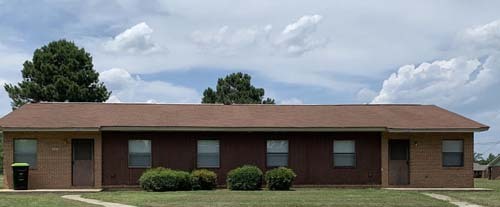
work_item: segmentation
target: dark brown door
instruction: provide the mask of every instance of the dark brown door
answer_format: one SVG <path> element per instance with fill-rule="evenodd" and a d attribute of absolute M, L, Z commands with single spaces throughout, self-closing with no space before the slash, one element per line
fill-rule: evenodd
<path fill-rule="evenodd" d="M 73 139 L 72 142 L 72 182 L 73 186 L 89 186 L 89 187 L 94 185 L 94 168 L 93 153 L 93 149 L 94 143 L 92 139 Z"/>
<path fill-rule="evenodd" d="M 389 140 L 389 185 L 409 185 L 409 140 Z"/>

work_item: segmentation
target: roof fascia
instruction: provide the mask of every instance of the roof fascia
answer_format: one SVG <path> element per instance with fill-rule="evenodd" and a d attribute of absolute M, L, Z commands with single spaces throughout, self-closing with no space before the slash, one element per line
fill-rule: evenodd
<path fill-rule="evenodd" d="M 358 128 L 354 127 L 344 128 L 315 127 L 101 127 L 101 131 L 216 131 L 239 132 L 243 131 L 246 132 L 250 131 L 261 132 L 281 132 L 279 131 L 286 132 L 340 132 L 363 131 L 370 132 L 377 131 L 386 131 L 386 128 L 380 127 Z"/>
<path fill-rule="evenodd" d="M 0 130 L 4 132 L 41 132 L 39 131 L 46 132 L 69 132 L 73 131 L 90 132 L 96 132 L 100 131 L 99 128 L 1 128 Z"/>
<path fill-rule="evenodd" d="M 433 132 L 437 133 L 450 132 L 456 132 L 454 133 L 465 132 L 469 133 L 472 132 L 481 132 L 486 131 L 489 129 L 487 128 L 461 128 L 441 129 L 412 129 L 394 128 L 390 128 L 386 131 L 393 133 L 411 133 L 426 132 L 428 133 Z"/>

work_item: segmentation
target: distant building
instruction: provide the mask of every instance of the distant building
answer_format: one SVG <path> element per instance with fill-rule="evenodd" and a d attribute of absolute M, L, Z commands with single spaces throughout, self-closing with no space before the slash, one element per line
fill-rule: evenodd
<path fill-rule="evenodd" d="M 485 178 L 487 177 L 487 173 L 488 165 L 482 165 L 478 163 L 475 163 L 473 164 L 474 178 Z"/>
<path fill-rule="evenodd" d="M 500 179 L 500 156 L 499 154 L 494 160 L 489 163 L 488 162 L 487 169 L 487 177 L 492 180 L 496 179 Z"/>

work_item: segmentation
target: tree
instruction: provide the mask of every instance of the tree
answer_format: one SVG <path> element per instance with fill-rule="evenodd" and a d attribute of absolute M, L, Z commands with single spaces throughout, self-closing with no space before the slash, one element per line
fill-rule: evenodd
<path fill-rule="evenodd" d="M 496 157 L 494 154 L 490 153 L 485 161 L 485 164 L 488 164 L 494 160 L 498 155 Z"/>
<path fill-rule="evenodd" d="M 275 104 L 275 100 L 270 98 L 264 99 L 265 90 L 262 88 L 258 88 L 254 87 L 251 83 L 251 76 L 240 72 L 230 74 L 223 78 L 219 78 L 217 84 L 215 92 L 210 86 L 204 91 L 203 96 L 202 103 L 212 103 L 235 104 Z"/>
<path fill-rule="evenodd" d="M 479 163 L 484 160 L 483 155 L 482 153 L 478 153 L 474 152 L 474 162 Z"/>
<path fill-rule="evenodd" d="M 484 159 L 483 154 L 481 153 L 474 153 L 474 162 L 475 162 L 482 165 L 486 165 L 493 161 L 497 156 L 500 156 L 500 155 L 495 156 L 494 154 L 490 153 L 487 158 L 488 159 Z"/>
<path fill-rule="evenodd" d="M 111 94 L 106 88 L 102 82 L 99 82 L 99 75 L 93 68 L 92 59 L 91 55 L 82 48 L 77 47 L 74 43 L 63 39 L 64 40 L 54 41 L 40 48 L 35 50 L 32 61 L 27 60 L 23 65 L 22 74 L 23 80 L 15 86 L 11 84 L 5 84 L 4 87 L 12 100 L 11 104 L 14 110 L 27 103 L 35 103 L 44 101 L 61 102 L 102 102 L 107 100 Z"/>

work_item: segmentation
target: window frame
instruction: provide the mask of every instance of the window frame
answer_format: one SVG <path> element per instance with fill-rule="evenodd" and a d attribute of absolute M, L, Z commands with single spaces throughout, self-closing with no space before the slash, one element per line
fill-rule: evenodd
<path fill-rule="evenodd" d="M 266 168 L 272 168 L 285 167 L 289 167 L 290 161 L 290 155 L 289 157 L 290 151 L 290 140 L 288 139 L 267 139 L 265 143 L 266 153 L 265 160 L 266 164 Z M 267 145 L 269 141 L 286 141 L 287 143 L 287 152 L 285 153 L 280 153 L 268 152 Z M 281 166 L 277 166 L 269 165 L 269 160 L 268 158 L 270 154 L 277 155 L 281 155 L 286 154 L 287 156 L 287 161 L 286 165 Z"/>
<path fill-rule="evenodd" d="M 127 161 L 127 165 L 129 169 L 145 169 L 152 168 L 153 158 L 152 151 L 152 140 L 150 139 L 128 139 L 127 144 L 127 156 L 128 160 Z M 150 158 L 149 166 L 131 166 L 130 163 L 130 159 L 131 155 L 130 150 L 130 141 L 149 141 L 150 143 L 150 150 L 149 154 Z"/>
<path fill-rule="evenodd" d="M 465 162 L 464 156 L 465 140 L 463 139 L 445 139 L 441 140 L 441 159 L 442 167 L 445 168 L 460 168 L 465 166 L 464 162 Z M 459 165 L 446 165 L 444 162 L 444 154 L 447 153 L 461 153 L 461 164 Z M 444 142 L 447 141 L 461 141 L 462 143 L 462 145 L 461 152 L 444 152 Z"/>
<path fill-rule="evenodd" d="M 16 158 L 15 145 L 16 140 L 34 140 L 36 143 L 35 160 L 35 164 L 34 166 L 30 164 L 29 169 L 32 170 L 36 170 L 38 167 L 38 159 L 39 143 L 37 138 L 13 138 L 12 147 L 13 145 L 12 152 L 12 163 L 16 163 Z"/>
<path fill-rule="evenodd" d="M 331 165 L 332 165 L 334 169 L 356 169 L 357 167 L 357 153 L 358 153 L 356 141 L 355 139 L 333 139 L 331 146 L 332 147 L 331 154 Z M 352 141 L 354 144 L 354 153 L 335 153 L 335 141 Z M 354 156 L 354 162 L 352 166 L 336 166 L 335 159 L 335 155 L 337 154 L 353 154 Z"/>
<path fill-rule="evenodd" d="M 205 139 L 197 139 L 196 144 L 196 169 L 220 169 L 221 167 L 221 143 L 220 139 L 214 138 L 211 139 L 209 138 Z M 218 153 L 217 151 L 218 166 L 199 166 L 199 162 L 198 164 L 199 158 L 199 154 L 200 156 L 199 149 L 199 142 L 201 141 L 217 141 L 218 143 Z"/>

